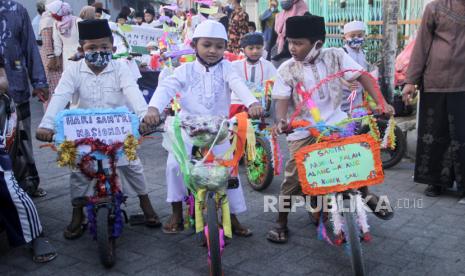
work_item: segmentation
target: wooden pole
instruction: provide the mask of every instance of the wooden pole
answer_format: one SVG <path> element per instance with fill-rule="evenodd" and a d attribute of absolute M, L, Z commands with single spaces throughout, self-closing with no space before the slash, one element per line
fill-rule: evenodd
<path fill-rule="evenodd" d="M 391 102 L 394 94 L 395 86 L 394 80 L 395 74 L 395 62 L 397 51 L 398 26 L 399 4 L 399 0 L 383 0 L 383 47 L 382 51 L 383 55 L 381 71 L 381 89 L 388 102 Z"/>

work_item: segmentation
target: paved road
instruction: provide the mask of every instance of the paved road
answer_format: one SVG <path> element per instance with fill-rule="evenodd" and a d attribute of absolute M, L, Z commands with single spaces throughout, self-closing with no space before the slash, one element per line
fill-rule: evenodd
<path fill-rule="evenodd" d="M 208 274 L 205 249 L 199 246 L 192 232 L 187 231 L 179 235 L 169 236 L 160 231 L 143 227 L 125 227 L 123 235 L 117 242 L 117 264 L 110 270 L 104 269 L 99 262 L 95 243 L 88 234 L 74 242 L 63 239 L 62 232 L 70 217 L 70 200 L 68 190 L 68 171 L 55 165 L 55 155 L 47 149 L 35 150 L 43 187 L 49 192 L 47 197 L 35 200 L 43 224 L 49 237 L 58 250 L 59 258 L 48 264 L 34 264 L 30 259 L 29 251 L 25 248 L 7 249 L 5 238 L 0 236 L 0 275 L 204 275 Z M 439 198 L 430 198 L 422 196 L 425 186 L 413 183 L 412 178 L 413 165 L 407 161 L 388 171 L 385 184 L 373 188 L 377 193 L 388 195 L 396 208 L 395 218 L 390 221 L 381 221 L 370 214 L 369 219 L 374 240 L 363 247 L 369 275 L 465 275 L 465 206 L 458 204 L 458 196 L 451 192 Z M 342 248 L 331 246 L 317 239 L 316 230 L 311 224 L 305 211 L 301 210 L 290 216 L 291 241 L 284 245 L 275 245 L 266 241 L 265 234 L 273 224 L 276 214 L 263 212 L 263 195 L 277 195 L 282 177 L 277 177 L 269 189 L 262 193 L 255 192 L 248 187 L 244 187 L 249 210 L 239 218 L 254 230 L 252 238 L 235 238 L 225 251 L 223 259 L 226 275 L 351 275 L 349 259 Z M 164 176 L 166 155 L 161 146 L 161 138 L 145 141 L 140 153 L 145 166 L 151 200 L 164 221 L 169 215 L 170 207 L 165 201 L 165 183 Z M 32 124 L 37 125 L 41 115 L 40 106 L 34 103 Z M 131 214 L 138 210 L 136 198 L 131 197 L 126 208 Z"/>

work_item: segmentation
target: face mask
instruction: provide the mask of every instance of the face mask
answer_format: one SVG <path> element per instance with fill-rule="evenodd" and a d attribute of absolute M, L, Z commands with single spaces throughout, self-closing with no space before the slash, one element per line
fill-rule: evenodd
<path fill-rule="evenodd" d="M 228 4 L 228 8 L 231 10 L 234 10 L 234 5 L 232 4 Z"/>
<path fill-rule="evenodd" d="M 364 38 L 355 38 L 347 40 L 347 45 L 352 48 L 355 49 L 360 49 L 362 46 L 364 42 Z"/>
<path fill-rule="evenodd" d="M 89 63 L 96 67 L 101 68 L 102 68 L 106 67 L 109 63 L 112 57 L 112 52 L 110 51 L 89 51 L 85 52 L 85 60 Z"/>
<path fill-rule="evenodd" d="M 293 0 L 285 0 L 280 2 L 281 6 L 284 10 L 290 10 L 292 8 L 293 4 Z"/>
<path fill-rule="evenodd" d="M 309 63 L 315 60 L 315 58 L 319 55 L 321 51 L 321 47 L 316 48 L 318 47 L 320 43 L 322 43 L 321 41 L 317 41 L 314 45 L 313 47 L 306 57 L 304 61 Z"/>
<path fill-rule="evenodd" d="M 271 7 L 270 10 L 272 12 L 273 12 L 277 9 L 275 7 Z"/>

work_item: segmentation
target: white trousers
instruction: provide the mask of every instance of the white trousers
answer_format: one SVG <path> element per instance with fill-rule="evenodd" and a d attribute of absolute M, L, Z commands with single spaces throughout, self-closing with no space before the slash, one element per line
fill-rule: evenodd
<path fill-rule="evenodd" d="M 131 161 L 128 165 L 118 166 L 117 168 L 117 172 L 120 184 L 124 193 L 127 194 L 134 191 L 138 195 L 142 195 L 147 194 L 146 183 L 143 166 L 139 158 L 138 157 L 135 161 Z M 70 176 L 70 181 L 71 199 L 78 197 L 89 196 L 94 195 L 94 181 L 90 182 L 85 175 L 78 171 L 73 171 Z M 130 190 L 127 189 L 129 185 Z"/>
<path fill-rule="evenodd" d="M 184 200 L 185 196 L 187 196 L 187 189 L 184 184 L 183 178 L 178 163 L 174 157 L 174 155 L 170 153 L 167 160 L 166 174 L 167 188 L 167 202 L 180 202 Z M 236 189 L 228 189 L 227 192 L 230 208 L 230 212 L 233 214 L 238 214 L 246 211 L 246 207 L 245 200 L 243 193 L 242 187 L 239 180 L 239 187 Z M 213 148 L 213 153 L 217 156 L 222 156 L 228 149 L 230 145 L 227 141 L 224 144 L 218 145 Z M 192 150 L 192 145 L 188 145 L 186 142 L 186 147 L 187 153 L 190 157 Z"/>

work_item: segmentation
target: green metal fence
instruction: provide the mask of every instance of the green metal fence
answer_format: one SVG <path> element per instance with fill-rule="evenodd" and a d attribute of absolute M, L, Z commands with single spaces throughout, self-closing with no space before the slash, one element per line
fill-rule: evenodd
<path fill-rule="evenodd" d="M 327 33 L 326 47 L 339 47 L 343 45 L 342 34 L 342 29 L 344 24 L 353 20 L 357 20 L 364 21 L 367 25 L 367 40 L 365 48 L 369 62 L 375 62 L 379 60 L 381 56 L 382 30 L 383 24 L 382 19 L 383 13 L 382 0 L 307 0 L 309 11 L 313 14 L 325 17 Z M 400 0 L 399 15 L 399 51 L 403 48 L 406 42 L 415 32 L 418 28 L 425 3 L 430 0 Z M 259 13 L 261 14 L 268 6 L 268 0 L 259 0 Z"/>

